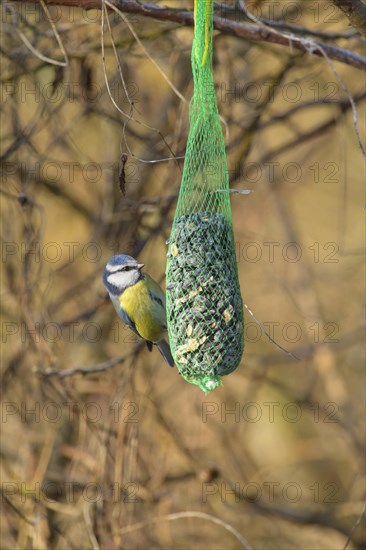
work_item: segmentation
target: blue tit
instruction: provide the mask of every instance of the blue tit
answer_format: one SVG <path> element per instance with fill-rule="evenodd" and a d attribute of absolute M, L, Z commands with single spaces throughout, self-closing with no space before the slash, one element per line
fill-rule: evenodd
<path fill-rule="evenodd" d="M 174 367 L 174 362 L 169 345 L 163 337 L 163 333 L 167 330 L 166 319 L 166 305 L 165 296 L 159 285 L 147 274 L 141 271 L 144 264 L 138 262 L 129 255 L 115 255 L 110 258 L 103 274 L 103 281 L 112 302 L 119 316 L 130 329 L 146 341 L 148 349 L 152 351 L 152 345 L 156 344 L 163 357 L 170 367 Z"/>

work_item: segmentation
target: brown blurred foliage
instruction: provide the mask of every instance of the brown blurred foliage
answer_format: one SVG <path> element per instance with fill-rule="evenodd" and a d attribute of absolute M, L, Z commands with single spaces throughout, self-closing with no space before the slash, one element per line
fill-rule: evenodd
<path fill-rule="evenodd" d="M 364 316 L 363 204 L 364 160 L 358 142 L 350 100 L 340 82 L 344 83 L 357 108 L 360 139 L 365 142 L 364 73 L 346 64 L 328 61 L 297 49 L 215 33 L 214 69 L 219 108 L 225 132 L 232 188 L 254 190 L 250 195 L 233 194 L 232 204 L 242 298 L 273 340 L 300 359 L 296 360 L 269 340 L 246 309 L 246 347 L 241 366 L 224 380 L 224 386 L 207 396 L 180 378 L 176 369 L 168 369 L 155 349 L 151 354 L 119 321 L 105 294 L 101 277 L 107 258 L 117 251 L 141 258 L 151 276 L 164 283 L 166 245 L 178 193 L 188 128 L 188 101 L 192 94 L 190 55 L 192 30 L 170 21 L 158 21 L 137 15 L 126 16 L 142 44 L 113 10 L 104 24 L 105 66 L 101 46 L 101 11 L 39 4 L 2 4 L 1 72 L 2 366 L 1 516 L 2 548 L 110 549 L 185 548 L 327 549 L 362 548 L 366 543 L 363 521 L 365 492 L 364 447 Z M 283 22 L 280 32 L 302 26 L 326 42 L 362 54 L 363 38 L 349 27 L 347 18 L 329 1 L 268 2 L 259 0 L 247 4 L 255 15 Z M 216 5 L 216 14 L 235 20 L 241 2 Z M 191 2 L 181 1 L 178 7 L 192 9 Z M 154 4 L 177 7 L 179 1 Z"/>

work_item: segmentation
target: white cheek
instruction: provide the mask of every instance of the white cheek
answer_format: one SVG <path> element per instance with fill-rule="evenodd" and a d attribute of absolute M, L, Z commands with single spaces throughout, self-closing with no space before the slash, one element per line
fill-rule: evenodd
<path fill-rule="evenodd" d="M 135 270 L 130 272 L 123 272 L 111 273 L 108 277 L 108 282 L 115 286 L 121 290 L 122 290 L 136 283 L 138 278 L 138 274 Z"/>
<path fill-rule="evenodd" d="M 125 287 L 126 285 L 126 279 L 124 275 L 121 276 L 121 273 L 113 273 L 109 275 L 107 279 L 109 283 L 118 288 Z"/>

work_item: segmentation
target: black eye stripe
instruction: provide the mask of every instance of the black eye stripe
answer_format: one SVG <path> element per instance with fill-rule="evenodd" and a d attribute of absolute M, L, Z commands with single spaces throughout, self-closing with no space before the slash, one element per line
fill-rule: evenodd
<path fill-rule="evenodd" d="M 124 266 L 119 269 L 112 272 L 115 273 L 126 271 L 129 271 L 137 268 L 134 266 Z"/>

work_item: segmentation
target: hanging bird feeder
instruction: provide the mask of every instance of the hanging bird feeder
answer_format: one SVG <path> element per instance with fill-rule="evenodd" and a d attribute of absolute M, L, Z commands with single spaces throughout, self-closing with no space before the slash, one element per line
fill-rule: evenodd
<path fill-rule="evenodd" d="M 217 106 L 212 67 L 213 0 L 195 0 L 195 29 L 191 57 L 194 85 L 194 93 L 190 105 L 190 127 L 179 196 L 168 245 L 167 262 L 167 319 L 171 350 L 180 374 L 189 382 L 197 385 L 206 393 L 221 385 L 221 376 L 231 373 L 239 365 L 244 348 L 243 327 L 243 306 L 238 277 L 230 201 L 229 178 L 224 139 Z"/>

